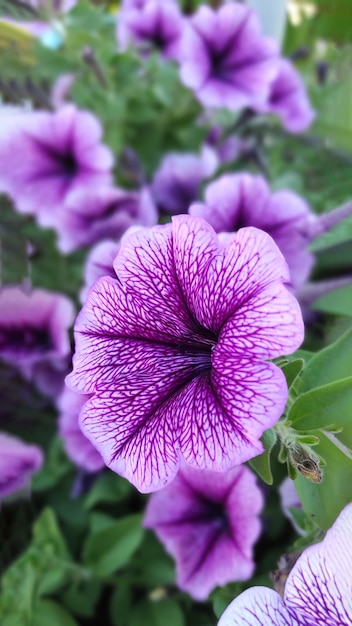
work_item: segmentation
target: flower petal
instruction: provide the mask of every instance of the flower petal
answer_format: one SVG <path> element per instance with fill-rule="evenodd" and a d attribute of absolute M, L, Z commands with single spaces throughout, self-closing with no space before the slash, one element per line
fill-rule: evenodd
<path fill-rule="evenodd" d="M 285 589 L 285 602 L 315 626 L 350 626 L 352 618 L 352 581 L 351 574 L 352 552 L 352 504 L 349 504 L 341 513 L 323 541 L 307 548 L 298 560 L 288 578 Z"/>
<path fill-rule="evenodd" d="M 229 605 L 221 617 L 218 626 L 313 626 L 305 622 L 300 620 L 286 608 L 278 593 L 271 589 L 263 587 L 252 587 L 241 594 Z"/>

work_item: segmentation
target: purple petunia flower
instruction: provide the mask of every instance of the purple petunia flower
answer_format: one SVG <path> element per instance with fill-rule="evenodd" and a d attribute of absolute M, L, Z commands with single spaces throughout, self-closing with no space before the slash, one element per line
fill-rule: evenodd
<path fill-rule="evenodd" d="M 73 390 L 93 396 L 83 408 L 80 418 L 81 429 L 97 448 L 110 468 L 126 477 L 143 492 L 160 489 L 176 475 L 181 459 L 194 468 L 226 471 L 263 451 L 260 435 L 280 418 L 287 398 L 287 388 L 283 372 L 268 360 L 298 349 L 303 337 L 303 324 L 298 303 L 282 284 L 289 279 L 286 263 L 274 242 L 266 233 L 253 228 L 243 229 L 235 234 L 218 236 L 206 221 L 185 215 L 174 217 L 172 223 L 150 229 L 140 229 L 124 238 L 114 264 L 117 280 L 107 277 L 99 279 L 91 289 L 75 326 L 76 350 L 73 373 L 66 379 Z"/>
<path fill-rule="evenodd" d="M 232 602 L 220 619 L 218 626 L 350 626 L 352 622 L 352 581 L 351 577 L 352 559 L 352 504 L 348 504 L 340 514 L 322 542 L 308 547 L 299 558 L 287 578 L 283 601 L 278 593 L 271 589 L 263 587 L 253 587 L 245 591 Z"/>
<path fill-rule="evenodd" d="M 286 130 L 292 133 L 299 133 L 305 131 L 311 124 L 315 116 L 315 113 L 310 104 L 308 96 L 302 79 L 299 73 L 291 62 L 285 59 L 280 59 L 279 72 L 276 78 L 272 83 L 268 102 L 256 109 L 263 113 L 272 113 L 279 116 Z"/>
<path fill-rule="evenodd" d="M 35 215 L 41 225 L 51 226 L 56 223 L 69 193 L 91 186 L 107 184 L 111 183 L 111 168 L 113 160 L 111 151 L 101 144 L 102 129 L 98 119 L 90 113 L 80 110 L 69 104 L 54 113 L 42 112 L 31 112 L 21 115 L 12 116 L 13 120 L 8 131 L 0 134 L 0 191 L 7 193 L 13 200 L 18 211 Z"/>
<path fill-rule="evenodd" d="M 96 472 L 105 467 L 103 459 L 88 439 L 83 434 L 79 426 L 79 414 L 85 403 L 91 397 L 76 393 L 66 387 L 58 400 L 59 416 L 59 432 L 64 442 L 65 449 L 68 456 L 75 464 L 89 472 Z"/>
<path fill-rule="evenodd" d="M 86 300 L 89 289 L 99 277 L 108 276 L 117 279 L 113 263 L 120 249 L 120 242 L 108 241 L 103 241 L 93 247 L 90 252 L 86 260 L 84 276 L 85 284 L 80 293 L 80 299 L 83 304 Z"/>
<path fill-rule="evenodd" d="M 263 498 L 254 475 L 248 468 L 242 466 L 233 469 L 225 474 L 182 468 L 170 485 L 151 496 L 147 508 L 143 525 L 154 530 L 168 552 L 175 558 L 177 570 L 177 585 L 197 600 L 205 600 L 216 586 L 249 579 L 254 572 L 253 547 L 260 533 L 261 525 L 258 517 L 263 505 Z"/>
<path fill-rule="evenodd" d="M 230 3 L 222 6 L 216 11 L 203 5 L 190 19 L 185 29 L 182 43 L 181 62 L 181 78 L 185 85 L 193 89 L 202 104 L 209 107 L 225 107 L 231 110 L 237 110 L 247 106 L 259 106 L 266 102 L 269 95 L 271 84 L 278 72 L 278 48 L 274 41 L 261 35 L 259 21 L 255 13 L 247 7 L 238 3 Z"/>
<path fill-rule="evenodd" d="M 35 445 L 30 445 L 13 436 L 0 432 L 0 499 L 25 488 L 29 485 L 31 476 L 42 466 L 43 460 L 43 455 L 41 449 Z"/>
<path fill-rule="evenodd" d="M 314 256 L 306 249 L 311 240 L 311 228 L 315 218 L 306 202 L 298 195 L 290 191 L 279 191 L 271 193 L 267 183 L 263 177 L 246 174 L 225 174 L 208 186 L 205 191 L 205 204 L 196 203 L 190 207 L 189 211 L 191 215 L 202 217 L 208 221 L 217 232 L 233 232 L 244 226 L 254 226 L 268 232 L 273 238 L 283 254 L 289 266 L 292 286 L 297 289 L 307 278 L 314 263 Z"/>
<path fill-rule="evenodd" d="M 180 213 L 187 213 L 190 204 L 197 199 L 199 189 L 202 181 L 214 174 L 218 165 L 218 159 L 214 151 L 208 147 L 204 147 L 200 155 L 188 153 L 171 153 L 165 156 L 154 176 L 151 187 L 151 191 L 154 199 L 161 213 L 175 214 Z"/>
<path fill-rule="evenodd" d="M 59 235 L 58 246 L 62 252 L 68 253 L 82 246 L 90 245 L 108 237 L 120 238 L 131 225 L 151 226 L 157 223 L 157 211 L 147 187 L 139 191 L 130 191 L 104 186 L 95 188 L 89 187 L 75 191 L 68 195 L 66 202 L 55 228 Z"/>
<path fill-rule="evenodd" d="M 74 319 L 74 309 L 72 304 L 64 295 L 38 289 L 33 289 L 30 294 L 25 293 L 20 287 L 5 287 L 0 294 L 0 359 L 17 367 L 25 377 L 31 380 L 35 380 L 37 375 L 43 383 L 42 367 L 50 372 L 62 370 L 64 373 L 70 351 L 70 344 L 68 330 Z"/>
<path fill-rule="evenodd" d="M 177 3 L 170 0 L 146 0 L 142 3 L 133 3 L 125 8 L 124 5 L 118 15 L 117 28 L 117 37 L 120 49 L 125 50 L 132 41 L 142 52 L 150 51 L 154 48 L 162 52 L 168 59 L 177 59 L 179 55 L 179 49 L 183 27 L 184 20 Z"/>

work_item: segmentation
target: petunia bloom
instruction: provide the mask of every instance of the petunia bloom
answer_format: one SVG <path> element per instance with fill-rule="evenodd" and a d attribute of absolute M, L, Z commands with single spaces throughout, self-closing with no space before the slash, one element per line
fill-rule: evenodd
<path fill-rule="evenodd" d="M 135 2 L 131 5 L 123 6 L 118 15 L 117 28 L 117 37 L 120 49 L 125 50 L 132 41 L 142 52 L 148 52 L 153 49 L 159 50 L 168 58 L 177 59 L 179 55 L 179 48 L 183 27 L 183 17 L 177 3 L 170 0 L 146 0 L 138 6 Z"/>
<path fill-rule="evenodd" d="M 156 204 L 161 212 L 169 214 L 187 213 L 190 204 L 197 199 L 200 186 L 203 181 L 214 174 L 218 165 L 218 159 L 214 151 L 209 147 L 205 147 L 199 155 L 190 153 L 171 153 L 166 155 L 162 161 L 154 176 L 151 187 L 151 191 Z"/>
<path fill-rule="evenodd" d="M 174 217 L 172 223 L 150 229 L 141 228 L 123 238 L 120 251 L 114 262 L 117 280 L 107 277 L 99 279 L 91 289 L 75 324 L 76 351 L 73 372 L 66 381 L 76 392 L 93 395 L 81 411 L 80 424 L 83 432 L 97 448 L 110 468 L 127 478 L 143 492 L 159 490 L 176 475 L 181 461 L 196 468 L 224 472 L 262 452 L 261 434 L 280 418 L 287 399 L 287 387 L 282 370 L 266 360 L 297 350 L 303 339 L 303 322 L 297 301 L 282 284 L 289 279 L 286 263 L 274 242 L 266 233 L 252 228 L 243 229 L 235 234 L 218 236 L 204 220 L 185 215 Z"/>
<path fill-rule="evenodd" d="M 219 621 L 218 626 L 290 626 L 350 626 L 352 622 L 352 581 L 351 577 L 352 559 L 352 504 L 348 504 L 341 513 L 321 543 L 308 547 L 299 558 L 290 573 L 286 582 L 283 601 L 276 591 L 263 587 L 251 587 L 235 599 L 226 610 Z"/>
<path fill-rule="evenodd" d="M 131 225 L 151 226 L 157 223 L 157 211 L 148 188 L 137 191 L 127 191 L 123 189 L 110 187 L 105 185 L 78 189 L 67 195 L 66 201 L 55 226 L 58 236 L 58 248 L 64 253 L 68 253 L 81 247 L 93 244 L 109 237 L 119 239 Z"/>
<path fill-rule="evenodd" d="M 252 9 L 236 2 L 223 5 L 216 11 L 206 6 L 201 6 L 188 22 L 183 34 L 181 57 L 181 78 L 184 84 L 193 89 L 197 97 L 205 107 L 224 107 L 235 111 L 244 107 L 261 105 L 267 101 L 271 85 L 278 71 L 278 48 L 274 41 L 261 35 L 259 19 Z"/>
<path fill-rule="evenodd" d="M 4 287 L 0 294 L 0 359 L 17 367 L 25 377 L 31 380 L 35 380 L 37 375 L 41 381 L 43 377 L 42 367 L 52 373 L 65 369 L 70 350 L 70 344 L 68 330 L 73 323 L 74 315 L 74 309 L 72 303 L 64 295 L 39 289 L 33 289 L 28 295 L 19 287 Z"/>
<path fill-rule="evenodd" d="M 91 250 L 86 260 L 84 274 L 85 283 L 80 293 L 80 299 L 83 304 L 86 299 L 89 289 L 99 277 L 108 276 L 117 279 L 113 264 L 116 257 L 120 249 L 120 243 L 114 241 L 106 240 L 95 245 Z"/>
<path fill-rule="evenodd" d="M 276 114 L 281 120 L 286 130 L 292 133 L 299 133 L 305 131 L 311 124 L 315 116 L 314 111 L 311 106 L 309 100 L 303 81 L 299 73 L 291 62 L 285 59 L 281 59 L 278 74 L 271 86 L 269 97 L 267 103 L 257 109 L 261 112 Z"/>
<path fill-rule="evenodd" d="M 65 387 L 58 401 L 59 415 L 59 432 L 64 442 L 65 449 L 68 456 L 77 466 L 89 472 L 96 472 L 105 467 L 104 461 L 92 444 L 83 434 L 79 426 L 79 415 L 82 408 L 89 397 L 76 393 Z"/>
<path fill-rule="evenodd" d="M 102 128 L 97 118 L 89 112 L 79 110 L 71 104 L 53 113 L 45 112 L 29 112 L 22 115 L 13 116 L 14 121 L 7 132 L 0 131 L 0 190 L 11 197 L 18 211 L 35 215 L 39 223 L 44 226 L 51 226 L 56 223 L 69 193 L 91 186 L 111 183 L 111 167 L 113 163 L 113 156 L 109 149 L 101 144 Z"/>
<path fill-rule="evenodd" d="M 28 444 L 13 436 L 0 432 L 0 499 L 25 488 L 29 485 L 32 474 L 39 470 L 43 462 L 43 455 L 41 450 L 38 446 Z"/>
<path fill-rule="evenodd" d="M 143 525 L 154 530 L 166 549 L 176 561 L 176 577 L 179 588 L 186 591 L 197 600 L 205 600 L 216 586 L 249 579 L 254 572 L 253 547 L 261 531 L 261 525 L 258 515 L 263 507 L 263 498 L 253 473 L 245 465 L 233 469 L 224 474 L 195 470 L 186 467 L 182 468 L 170 485 L 152 495 L 148 503 Z"/>
<path fill-rule="evenodd" d="M 290 191 L 283 190 L 272 193 L 264 177 L 246 174 L 225 174 L 207 186 L 204 193 L 205 204 L 197 203 L 190 207 L 189 214 L 206 219 L 217 232 L 233 232 L 245 226 L 254 226 L 263 230 L 271 235 L 283 254 L 289 266 L 292 286 L 297 289 L 308 277 L 314 262 L 314 257 L 308 250 L 308 245 L 311 240 L 311 229 L 315 219 L 306 202 L 298 195 Z"/>

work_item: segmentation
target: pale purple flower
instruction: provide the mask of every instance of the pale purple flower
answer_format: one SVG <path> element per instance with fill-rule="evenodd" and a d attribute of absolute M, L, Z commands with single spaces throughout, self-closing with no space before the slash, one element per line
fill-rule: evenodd
<path fill-rule="evenodd" d="M 122 189 L 105 186 L 98 186 L 75 190 L 68 195 L 64 207 L 56 224 L 55 229 L 59 235 L 58 246 L 62 252 L 68 253 L 80 247 L 93 244 L 109 237 L 116 239 L 120 238 L 131 225 L 151 226 L 157 223 L 158 214 L 149 191 L 146 187 L 138 191 L 127 191 Z"/>
<path fill-rule="evenodd" d="M 142 52 L 148 52 L 154 49 L 159 50 L 166 57 L 172 59 L 177 59 L 179 55 L 179 49 L 183 27 L 183 23 L 184 19 L 176 2 L 161 0 L 146 0 L 142 3 L 138 3 L 134 2 L 128 6 L 123 6 L 118 15 L 117 26 L 117 37 L 120 50 L 125 50 L 130 43 L 134 43 Z"/>
<path fill-rule="evenodd" d="M 90 252 L 86 260 L 84 274 L 85 284 L 80 293 L 80 299 L 83 304 L 86 300 L 89 289 L 99 277 L 108 276 L 117 279 L 113 263 L 120 249 L 120 242 L 110 241 L 103 241 L 93 247 Z"/>
<path fill-rule="evenodd" d="M 22 115 L 12 116 L 12 122 L 8 131 L 0 134 L 0 191 L 7 193 L 13 200 L 18 211 L 35 215 L 40 224 L 46 226 L 55 224 L 69 193 L 84 189 L 88 186 L 108 184 L 111 182 L 111 167 L 113 163 L 113 156 L 109 149 L 101 144 L 102 129 L 99 121 L 93 114 L 78 109 L 72 105 L 67 105 L 54 113 L 44 112 L 29 112 Z"/>
<path fill-rule="evenodd" d="M 298 303 L 282 283 L 290 278 L 285 261 L 272 239 L 264 232 L 251 228 L 218 237 L 210 225 L 203 220 L 184 215 L 174 217 L 172 223 L 150 229 L 140 229 L 124 237 L 114 264 L 117 280 L 109 277 L 99 279 L 91 289 L 75 326 L 76 350 L 73 373 L 66 379 L 73 390 L 92 396 L 81 412 L 80 422 L 83 432 L 97 448 L 110 468 L 127 478 L 143 492 L 159 489 L 176 476 L 181 460 L 196 468 L 225 472 L 263 451 L 260 435 L 280 418 L 287 398 L 287 388 L 283 372 L 268 360 L 298 349 L 303 337 L 303 324 Z"/>
<path fill-rule="evenodd" d="M 16 492 L 24 489 L 29 486 L 31 476 L 42 466 L 43 460 L 43 455 L 41 449 L 35 445 L 28 444 L 13 436 L 0 431 L 0 499 Z"/>
<path fill-rule="evenodd" d="M 293 192 L 284 190 L 271 193 L 267 183 L 263 177 L 246 174 L 226 174 L 208 185 L 204 193 L 205 204 L 197 203 L 191 206 L 188 212 L 192 215 L 202 217 L 208 221 L 217 232 L 233 232 L 245 226 L 254 226 L 263 230 L 270 234 L 282 252 L 289 266 L 292 286 L 297 289 L 308 277 L 314 262 L 314 257 L 308 250 L 308 245 L 311 240 L 311 228 L 315 218 L 304 199 Z"/>
<path fill-rule="evenodd" d="M 235 468 L 224 474 L 206 471 L 200 471 L 185 467 L 181 469 L 171 484 L 151 496 L 147 506 L 143 525 L 154 530 L 166 549 L 176 561 L 176 576 L 178 588 L 188 592 L 195 600 L 205 600 L 213 589 L 219 585 L 224 585 L 230 582 L 247 580 L 252 576 L 255 566 L 253 559 L 253 547 L 261 531 L 261 525 L 258 517 L 263 505 L 262 493 L 257 485 L 255 476 L 245 465 Z"/>
<path fill-rule="evenodd" d="M 54 83 L 51 90 L 50 97 L 50 101 L 52 105 L 56 110 L 67 104 L 71 89 L 76 80 L 76 76 L 71 73 L 67 73 L 58 77 Z"/>
<path fill-rule="evenodd" d="M 280 59 L 279 72 L 276 78 L 272 83 L 269 96 L 267 103 L 257 108 L 257 110 L 263 113 L 272 113 L 279 116 L 286 130 L 292 133 L 299 133 L 305 131 L 311 124 L 315 116 L 315 113 L 310 104 L 308 96 L 302 79 L 299 73 L 291 62 L 286 59 Z"/>
<path fill-rule="evenodd" d="M 61 365 L 65 368 L 70 351 L 70 344 L 68 330 L 73 323 L 74 317 L 74 309 L 70 300 L 61 294 L 40 289 L 34 289 L 28 294 L 20 287 L 15 286 L 3 288 L 0 293 L 0 359 L 17 367 L 26 378 L 35 380 L 37 373 L 40 378 L 42 374 L 41 367 L 60 370 Z"/>
<path fill-rule="evenodd" d="M 214 174 L 218 166 L 218 159 L 213 149 L 205 146 L 199 155 L 190 153 L 170 153 L 165 156 L 154 176 L 151 187 L 151 191 L 156 204 L 161 212 L 170 214 L 187 213 L 190 204 L 197 199 L 200 186 L 203 181 Z"/>
<path fill-rule="evenodd" d="M 276 591 L 263 587 L 253 587 L 245 591 L 232 602 L 220 619 L 217 626 L 352 626 L 352 579 L 351 575 L 352 563 L 352 504 L 348 504 L 340 514 L 322 542 L 308 547 L 299 558 L 287 578 L 283 601 Z"/>
<path fill-rule="evenodd" d="M 185 85 L 193 89 L 197 97 L 205 107 L 225 107 L 231 110 L 237 110 L 244 107 L 260 105 L 266 102 L 269 95 L 271 84 L 275 78 L 278 70 L 278 48 L 274 41 L 261 35 L 260 23 L 254 11 L 241 4 L 234 2 L 222 6 L 216 11 L 203 5 L 190 19 L 184 31 L 181 58 L 181 78 Z"/>
<path fill-rule="evenodd" d="M 291 508 L 302 509 L 302 505 L 296 490 L 294 481 L 287 477 L 286 477 L 279 487 L 279 493 L 281 502 L 281 506 L 285 516 L 289 519 L 297 533 L 301 535 L 307 534 L 298 525 L 295 520 L 294 516 L 292 515 Z"/>
<path fill-rule="evenodd" d="M 96 472 L 102 469 L 105 465 L 103 459 L 88 439 L 83 434 L 79 426 L 79 414 L 84 405 L 89 399 L 89 395 L 87 396 L 76 393 L 65 387 L 58 401 L 59 415 L 59 432 L 64 442 L 65 451 L 70 459 L 81 468 L 89 472 Z"/>

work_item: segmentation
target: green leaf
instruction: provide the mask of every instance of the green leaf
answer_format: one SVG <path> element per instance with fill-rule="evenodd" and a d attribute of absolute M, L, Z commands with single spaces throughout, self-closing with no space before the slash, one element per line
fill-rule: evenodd
<path fill-rule="evenodd" d="M 320 444 L 315 448 L 316 452 L 326 460 L 326 465 L 322 482 L 319 484 L 313 483 L 307 480 L 302 476 L 298 475 L 295 481 L 295 485 L 299 498 L 306 513 L 309 514 L 318 525 L 325 530 L 331 527 L 340 512 L 348 503 L 352 501 L 352 463 L 343 452 L 326 437 L 324 433 L 320 433 Z"/>
<path fill-rule="evenodd" d="M 109 608 L 109 612 L 111 620 L 113 626 L 129 626 L 129 621 L 131 609 L 133 605 L 133 595 L 131 587 L 126 582 L 122 582 L 114 590 L 111 596 Z"/>
<path fill-rule="evenodd" d="M 113 523 L 108 526 L 89 535 L 83 549 L 83 563 L 92 570 L 96 576 L 103 577 L 108 576 L 126 564 L 130 558 L 142 541 L 144 532 L 141 526 L 142 515 L 138 514 L 125 517 Z"/>
<path fill-rule="evenodd" d="M 157 626 L 184 626 L 185 623 L 182 611 L 178 603 L 174 600 L 170 598 L 166 598 L 157 601 L 143 600 L 137 604 L 130 616 L 129 626 Z"/>
<path fill-rule="evenodd" d="M 110 471 L 106 471 L 100 475 L 94 483 L 87 495 L 85 502 L 85 508 L 93 508 L 98 502 L 119 502 L 127 498 L 131 493 L 132 489 L 130 483 L 115 473 Z"/>
<path fill-rule="evenodd" d="M 249 463 L 252 468 L 265 483 L 270 485 L 273 484 L 273 478 L 270 463 L 270 458 L 271 452 L 277 440 L 277 436 L 274 429 L 268 429 L 262 436 L 261 440 L 265 449 L 265 452 L 258 456 L 250 460 Z"/>
<path fill-rule="evenodd" d="M 72 612 L 82 617 L 93 617 L 94 615 L 96 605 L 102 593 L 102 586 L 96 579 L 94 580 L 81 581 L 79 584 L 75 581 L 67 588 L 60 592 L 60 598 L 68 609 Z"/>
<path fill-rule="evenodd" d="M 318 352 L 309 362 L 304 369 L 299 384 L 298 388 L 300 392 L 304 392 L 350 376 L 352 372 L 352 327 L 332 344 Z"/>
<path fill-rule="evenodd" d="M 55 602 L 45 599 L 36 603 L 33 609 L 33 616 L 29 626 L 78 626 L 77 622 L 73 618 L 64 608 Z"/>
<path fill-rule="evenodd" d="M 288 413 L 287 419 L 292 423 L 292 427 L 297 430 L 309 431 L 323 428 L 332 424 L 343 427 L 343 437 L 348 437 L 352 444 L 352 377 L 350 377 L 311 390 L 299 396 L 291 407 Z M 345 444 L 350 445 L 349 441 L 346 440 Z"/>
<path fill-rule="evenodd" d="M 336 289 L 330 293 L 325 295 L 314 302 L 312 309 L 318 311 L 336 315 L 347 316 L 352 317 L 352 286 L 346 286 L 342 288 Z"/>
<path fill-rule="evenodd" d="M 289 389 L 293 385 L 300 374 L 303 368 L 304 364 L 304 359 L 297 359 L 292 361 L 291 361 L 285 365 L 281 368 L 285 375 L 287 384 Z"/>

